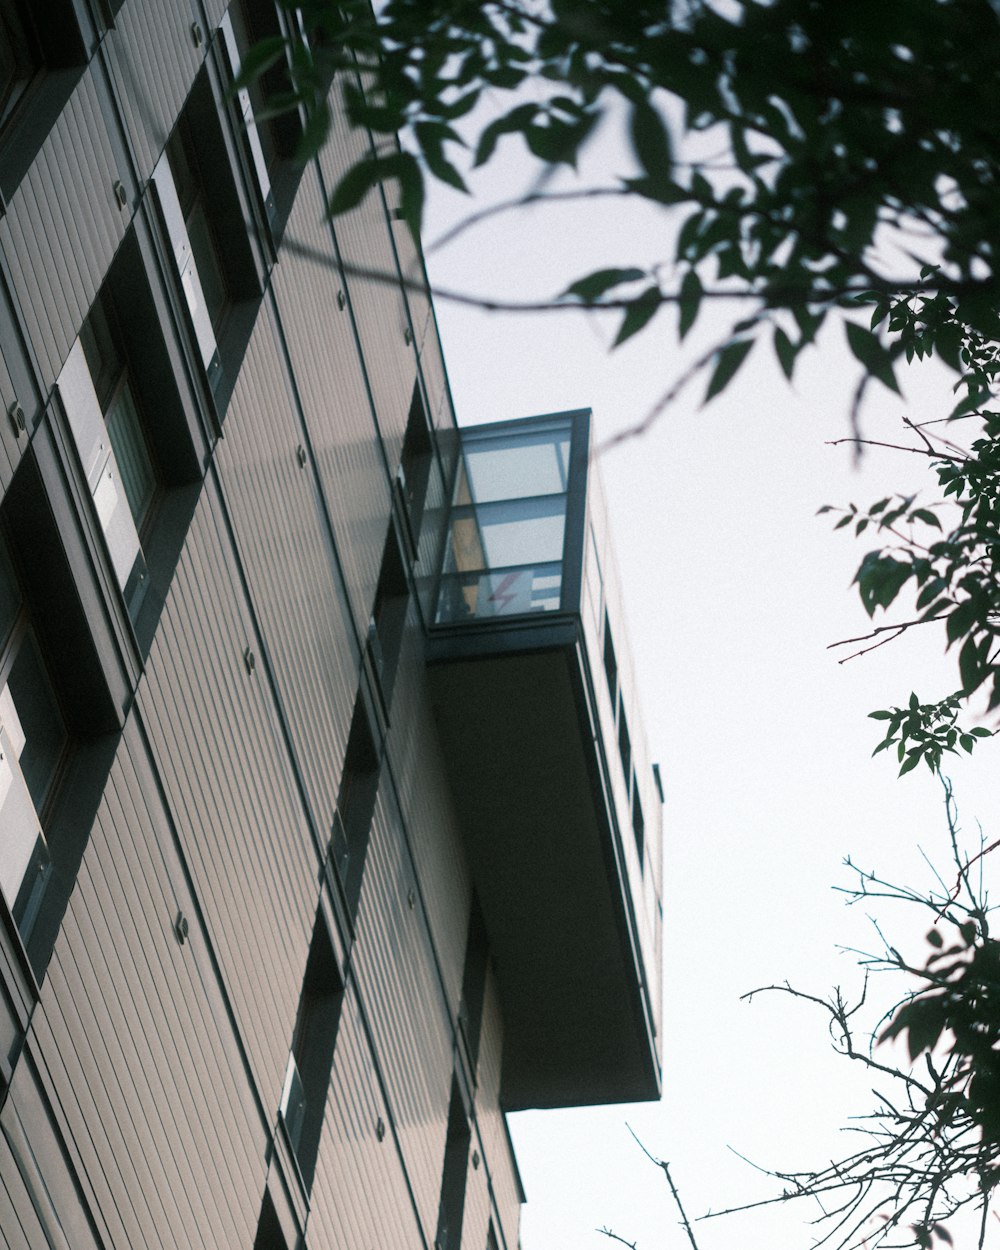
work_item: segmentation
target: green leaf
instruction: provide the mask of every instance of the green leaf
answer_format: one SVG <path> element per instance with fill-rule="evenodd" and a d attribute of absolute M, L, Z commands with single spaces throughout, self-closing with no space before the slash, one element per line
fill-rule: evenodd
<path fill-rule="evenodd" d="M 475 167 L 479 167 L 490 159 L 500 138 L 506 134 L 526 131 L 538 113 L 538 106 L 533 103 L 527 103 L 516 107 L 508 113 L 490 123 L 482 131 L 477 144 L 474 160 Z"/>
<path fill-rule="evenodd" d="M 968 632 L 976 619 L 976 605 L 974 599 L 968 598 L 959 603 L 953 611 L 947 616 L 946 633 L 949 645 Z"/>
<path fill-rule="evenodd" d="M 848 343 L 853 354 L 870 374 L 896 393 L 900 393 L 895 377 L 890 354 L 875 334 L 854 322 L 845 322 Z"/>
<path fill-rule="evenodd" d="M 423 176 L 416 158 L 409 152 L 397 152 L 381 157 L 369 157 L 355 165 L 345 173 L 331 196 L 327 212 L 332 217 L 353 209 L 377 183 L 387 179 L 395 179 L 399 182 L 401 212 L 415 238 L 419 237 L 424 196 Z"/>
<path fill-rule="evenodd" d="M 642 329 L 662 307 L 662 294 L 657 285 L 649 287 L 631 302 L 627 308 L 612 347 L 618 347 Z"/>
<path fill-rule="evenodd" d="M 447 124 L 436 122 L 417 122 L 414 127 L 414 133 L 428 167 L 435 177 L 458 190 L 468 194 L 468 189 L 459 172 L 446 157 L 444 153 L 444 141 L 449 140 L 462 142 Z"/>
<path fill-rule="evenodd" d="M 913 573 L 913 566 L 889 556 L 883 556 L 880 551 L 872 551 L 865 556 L 855 576 L 863 605 L 871 618 L 877 607 L 888 608 Z"/>
<path fill-rule="evenodd" d="M 936 929 L 931 929 L 926 935 L 926 939 L 929 944 L 936 949 L 940 950 L 943 946 L 943 939 L 941 933 Z"/>
<path fill-rule="evenodd" d="M 697 272 L 693 269 L 689 269 L 682 282 L 679 295 L 679 308 L 680 312 L 679 327 L 679 336 L 682 341 L 693 325 L 698 314 L 703 288 Z"/>
<path fill-rule="evenodd" d="M 889 720 L 893 719 L 893 712 L 889 710 L 878 710 L 868 714 L 868 718 L 879 720 Z"/>
<path fill-rule="evenodd" d="M 914 769 L 919 764 L 922 753 L 922 748 L 913 748 L 907 755 L 898 772 L 897 777 L 901 777 Z"/>
<path fill-rule="evenodd" d="M 646 277 L 646 271 L 636 268 L 608 268 L 596 271 L 574 282 L 562 293 L 561 298 L 572 295 L 577 296 L 587 302 L 591 302 L 616 286 L 636 281 Z"/>
<path fill-rule="evenodd" d="M 659 112 L 644 94 L 633 102 L 630 123 L 630 133 L 635 154 L 647 177 L 654 187 L 662 184 L 671 185 L 672 159 L 668 130 Z"/>
<path fill-rule="evenodd" d="M 963 644 L 959 656 L 959 669 L 964 694 L 971 694 L 985 679 L 989 673 L 984 664 L 984 656 L 981 649 L 974 636 L 970 635 Z"/>
<path fill-rule="evenodd" d="M 279 61 L 284 60 L 287 41 L 284 36 L 279 35 L 266 38 L 253 45 L 241 59 L 240 70 L 232 85 L 231 91 L 235 92 L 248 86 Z"/>
<path fill-rule="evenodd" d="M 941 530 L 942 528 L 940 521 L 936 514 L 932 510 L 920 508 L 913 511 L 910 515 L 910 520 L 915 521 L 919 520 L 926 524 Z"/>
<path fill-rule="evenodd" d="M 776 326 L 774 334 L 774 345 L 775 353 L 786 379 L 791 381 L 792 379 L 798 350 L 788 335 L 780 326 Z"/>
<path fill-rule="evenodd" d="M 730 342 L 717 353 L 715 367 L 703 401 L 703 406 L 723 391 L 735 375 L 749 354 L 754 344 L 754 338 Z"/>

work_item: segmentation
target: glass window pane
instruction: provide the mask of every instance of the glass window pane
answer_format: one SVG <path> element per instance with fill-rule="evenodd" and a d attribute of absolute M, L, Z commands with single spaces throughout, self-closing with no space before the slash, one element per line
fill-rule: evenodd
<path fill-rule="evenodd" d="M 213 327 L 218 328 L 227 303 L 226 287 L 214 240 L 204 207 L 198 200 L 186 222 L 193 255 L 206 304 Z"/>
<path fill-rule="evenodd" d="M 156 483 L 155 472 L 130 384 L 126 378 L 107 411 L 106 420 L 108 432 L 132 515 L 138 530 L 154 497 Z"/>
<path fill-rule="evenodd" d="M 479 502 L 537 495 L 561 493 L 566 492 L 570 435 L 566 430 L 527 440 L 523 434 L 516 438 L 484 440 L 480 447 L 473 443 L 466 446 L 465 457 L 473 499 Z"/>
<path fill-rule="evenodd" d="M 496 568 L 512 565 L 557 561 L 562 559 L 565 522 L 565 498 L 561 495 L 554 500 L 521 499 L 478 509 L 479 526 L 487 567 Z"/>
<path fill-rule="evenodd" d="M 20 758 L 20 767 L 36 810 L 39 814 L 53 783 L 68 740 L 66 731 L 32 631 L 28 629 L 21 644 L 9 677 L 9 688 L 25 739 Z"/>

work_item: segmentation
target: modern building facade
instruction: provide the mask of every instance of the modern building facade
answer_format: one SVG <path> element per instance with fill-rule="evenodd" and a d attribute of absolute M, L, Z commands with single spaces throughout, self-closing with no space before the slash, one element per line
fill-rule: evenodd
<path fill-rule="evenodd" d="M 321 157 L 302 168 L 293 158 L 302 122 L 264 112 L 278 67 L 249 93 L 230 90 L 246 51 L 295 17 L 265 0 L 50 0 L 47 6 L 0 0 L 0 1246 L 17 1250 L 164 1247 L 516 1250 L 522 1189 L 504 1118 L 507 1110 L 653 1098 L 659 1093 L 661 787 L 644 742 L 586 411 L 458 429 L 420 257 L 387 185 L 333 224 L 323 218 L 326 195 L 372 141 L 337 118 Z"/>

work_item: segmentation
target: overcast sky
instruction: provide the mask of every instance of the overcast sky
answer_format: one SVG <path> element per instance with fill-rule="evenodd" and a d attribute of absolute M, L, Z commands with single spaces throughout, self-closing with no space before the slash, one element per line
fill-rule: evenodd
<path fill-rule="evenodd" d="M 851 1147 L 840 1126 L 872 1108 L 871 1084 L 860 1067 L 831 1055 L 821 1014 L 775 994 L 746 1005 L 739 996 L 759 985 L 786 981 L 816 993 L 861 983 L 852 957 L 837 946 L 878 946 L 863 908 L 848 909 L 831 887 L 850 884 L 844 856 L 918 886 L 930 876 L 918 847 L 947 869 L 948 850 L 939 785 L 922 769 L 899 782 L 887 757 L 869 758 L 880 734 L 867 712 L 905 700 L 913 688 L 924 701 L 949 693 L 957 683 L 937 626 L 842 666 L 826 645 L 871 628 L 849 582 L 868 545 L 831 532 L 830 518 L 814 516 L 821 503 L 871 502 L 883 494 L 920 485 L 924 462 L 917 456 L 874 450 L 855 468 L 849 450 L 825 444 L 848 433 L 846 414 L 856 372 L 839 327 L 831 325 L 789 389 L 766 348 L 758 347 L 727 394 L 702 411 L 703 379 L 646 434 L 601 457 L 647 736 L 665 781 L 664 1098 L 661 1104 L 512 1116 L 512 1127 L 528 1197 L 523 1224 L 523 1250 L 586 1250 L 610 1244 L 593 1230 L 605 1224 L 643 1250 L 689 1247 L 659 1172 L 643 1159 L 626 1130 L 630 1123 L 654 1155 L 668 1159 L 690 1216 L 776 1191 L 728 1149 L 784 1170 L 821 1164 Z M 637 339 L 609 355 L 615 324 L 591 314 L 487 315 L 438 300 L 437 311 L 459 421 L 465 423 L 592 406 L 599 441 L 634 423 L 720 330 L 701 326 L 679 354 L 673 313 L 665 310 Z M 512 298 L 550 297 L 576 277 L 604 265 L 652 262 L 668 253 L 661 218 L 642 209 L 590 204 L 584 208 L 537 209 L 496 219 L 427 257 L 435 285 Z M 815 1209 L 786 1206 L 777 1211 L 696 1225 L 699 1250 L 807 1247 Z M 898 414 L 929 418 L 947 409 L 951 380 L 929 367 L 904 378 L 905 402 L 875 385 L 865 411 L 866 434 L 898 440 Z M 996 747 L 986 743 L 975 761 L 952 769 L 964 824 L 975 846 L 977 818 L 994 835 Z M 524 181 L 524 168 L 514 151 L 487 172 L 482 197 L 507 198 Z M 427 244 L 469 208 L 461 196 L 439 191 L 432 195 Z M 589 177 L 630 172 L 630 159 L 609 136 L 594 151 Z M 884 923 L 921 958 L 924 923 Z"/>

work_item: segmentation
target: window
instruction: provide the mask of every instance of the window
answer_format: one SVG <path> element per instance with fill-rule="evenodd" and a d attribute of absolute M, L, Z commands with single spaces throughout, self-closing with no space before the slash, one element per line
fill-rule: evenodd
<path fill-rule="evenodd" d="M 607 614 L 605 611 L 604 622 L 604 666 L 613 710 L 616 706 L 618 695 L 618 671 L 616 657 Z"/>
<path fill-rule="evenodd" d="M 254 177 L 260 193 L 266 219 L 272 231 L 278 231 L 287 218 L 301 173 L 301 164 L 293 160 L 301 133 L 300 118 L 294 108 L 275 114 L 271 111 L 274 105 L 288 99 L 291 87 L 282 28 L 276 7 L 270 0 L 236 0 L 219 25 L 231 79 L 237 79 L 249 54 L 260 45 L 274 53 L 272 64 L 235 95 L 238 117 Z"/>
<path fill-rule="evenodd" d="M 368 635 L 368 651 L 386 711 L 390 702 L 401 649 L 409 600 L 409 586 L 395 533 L 391 525 L 384 548 Z"/>
<path fill-rule="evenodd" d="M 433 455 L 431 438 L 423 403 L 417 386 L 415 385 L 411 403 L 396 480 L 398 498 L 402 506 L 405 533 L 409 540 L 412 559 L 417 559 L 421 523 L 429 485 Z"/>
<path fill-rule="evenodd" d="M 322 908 L 315 923 L 281 1100 L 280 1116 L 307 1192 L 311 1188 L 315 1167 L 343 997 L 343 985 Z"/>
<path fill-rule="evenodd" d="M 41 67 L 42 55 L 30 14 L 18 0 L 0 0 L 0 130 L 12 119 Z"/>
<path fill-rule="evenodd" d="M 76 876 L 120 734 L 121 714 L 109 652 L 100 640 L 102 625 L 87 615 L 97 601 L 92 568 L 84 557 L 84 527 L 77 528 L 71 499 L 52 493 L 65 489 L 64 465 L 52 434 L 56 424 L 52 414 L 41 423 L 8 488 L 0 512 L 0 909 L 9 923 L 3 926 L 12 939 L 16 932 L 37 981 L 42 981 Z"/>
<path fill-rule="evenodd" d="M 59 114 L 88 58 L 72 0 L 48 0 L 44 7 L 35 0 L 0 0 L 0 193 L 8 197 L 13 194 Z"/>
<path fill-rule="evenodd" d="M 644 853 L 644 820 L 637 782 L 637 779 L 633 771 L 632 780 L 632 818 L 633 828 L 640 864 L 642 866 Z"/>
<path fill-rule="evenodd" d="M 451 1090 L 437 1230 L 434 1250 L 456 1250 L 460 1249 L 468 1164 L 471 1136 L 468 1118 L 457 1080 L 453 1077 Z"/>
<path fill-rule="evenodd" d="M 220 124 L 219 107 L 207 69 L 201 71 L 165 152 L 153 172 L 154 185 L 202 364 L 217 401 L 224 381 L 231 388 L 249 338 L 261 294 L 261 283 L 246 221 L 246 212 L 236 187 L 230 153 Z"/>
<path fill-rule="evenodd" d="M 343 890 L 349 914 L 353 919 L 359 901 L 364 864 L 375 807 L 381 762 L 363 700 L 359 693 L 352 717 L 331 840 L 331 852 Z"/>
<path fill-rule="evenodd" d="M 619 697 L 618 720 L 618 741 L 621 760 L 625 778 L 626 791 L 628 790 L 630 781 L 632 768 L 630 735 L 628 730 L 623 701 Z"/>
<path fill-rule="evenodd" d="M 69 737 L 9 555 L 0 547 L 0 834 L 0 888 L 25 943 L 30 937 L 51 868 L 51 860 L 41 824 L 52 801 L 69 744 Z"/>
<path fill-rule="evenodd" d="M 192 427 L 182 402 L 164 333 L 162 297 L 158 303 L 150 286 L 139 239 L 133 230 L 127 237 L 58 379 L 58 389 L 80 465 L 115 576 L 141 647 L 148 646 L 179 552 L 201 470 Z"/>

